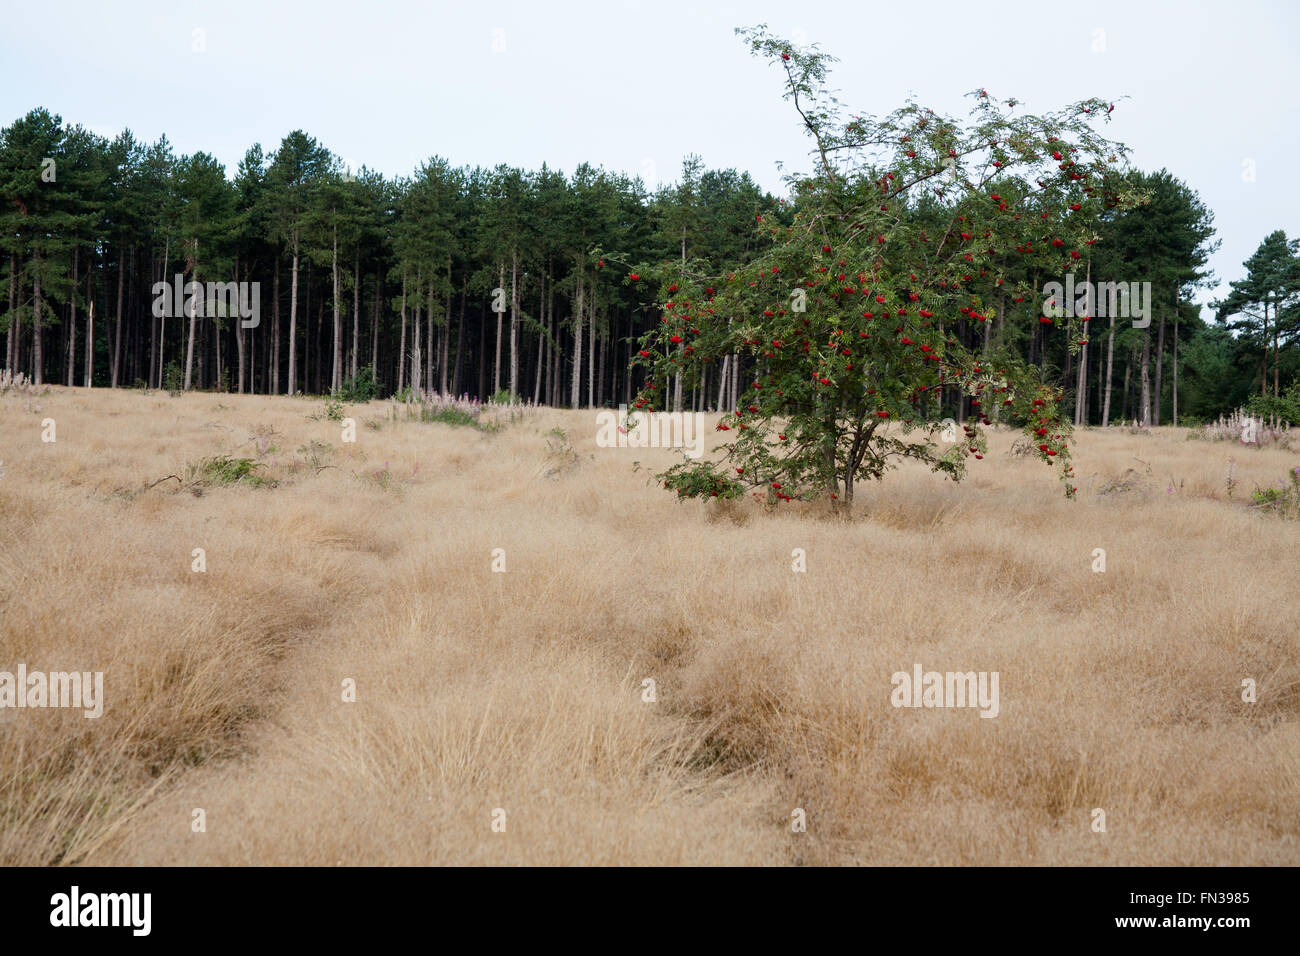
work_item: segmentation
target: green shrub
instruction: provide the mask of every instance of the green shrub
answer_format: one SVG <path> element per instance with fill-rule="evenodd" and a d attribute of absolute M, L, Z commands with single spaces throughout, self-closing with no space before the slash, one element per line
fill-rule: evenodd
<path fill-rule="evenodd" d="M 256 473 L 259 463 L 247 458 L 232 458 L 228 456 L 214 456 L 200 461 L 187 467 L 187 484 L 233 484 L 242 482 L 257 488 L 267 483 L 267 479 Z"/>
<path fill-rule="evenodd" d="M 422 410 L 421 421 L 439 422 L 453 426 L 465 426 L 478 427 L 480 423 L 477 417 L 453 406 L 442 407 Z"/>
<path fill-rule="evenodd" d="M 371 366 L 367 366 L 358 371 L 356 375 L 345 378 L 339 393 L 339 398 L 343 401 L 349 403 L 362 403 L 370 401 L 378 396 L 380 389 L 380 383 L 376 380 Z"/>
<path fill-rule="evenodd" d="M 1294 383 L 1276 398 L 1272 396 L 1253 395 L 1246 403 L 1246 409 L 1253 415 L 1265 421 L 1279 420 L 1289 422 L 1293 424 L 1300 423 L 1300 383 Z"/>
<path fill-rule="evenodd" d="M 182 391 L 183 376 L 177 362 L 173 360 L 166 365 L 164 372 L 164 377 L 163 381 L 164 387 L 170 395 L 174 397 L 180 395 Z"/>

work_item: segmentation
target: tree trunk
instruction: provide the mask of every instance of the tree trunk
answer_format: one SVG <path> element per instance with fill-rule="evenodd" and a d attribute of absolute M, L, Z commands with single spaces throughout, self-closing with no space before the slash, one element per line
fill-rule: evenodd
<path fill-rule="evenodd" d="M 371 366 L 372 374 L 377 378 L 379 374 L 378 363 L 378 351 L 381 290 L 382 275 L 377 271 L 375 277 L 375 289 L 373 305 L 372 332 L 372 357 Z"/>
<path fill-rule="evenodd" d="M 1141 367 L 1141 395 L 1140 404 L 1142 425 L 1147 428 L 1151 423 L 1150 353 L 1150 332 L 1145 330 L 1143 340 Z"/>
<path fill-rule="evenodd" d="M 68 336 L 67 371 L 66 379 L 69 387 L 74 386 L 76 347 L 76 291 L 79 267 L 79 246 L 74 246 L 74 253 L 70 301 L 70 314 Z"/>
<path fill-rule="evenodd" d="M 588 344 L 587 408 L 595 407 L 595 391 L 597 368 L 596 341 L 596 301 L 594 284 L 590 300 Z"/>
<path fill-rule="evenodd" d="M 574 319 L 574 362 L 571 387 L 571 407 L 575 409 L 579 408 L 580 398 L 580 387 L 582 363 L 582 339 L 584 308 L 582 275 L 580 270 L 577 279 L 576 305 Z"/>
<path fill-rule="evenodd" d="M 194 349 L 194 343 L 197 319 L 197 302 L 192 302 L 189 309 L 190 317 L 186 358 L 186 365 L 184 381 L 184 389 L 188 391 L 191 387 Z M 193 281 L 198 282 L 198 242 L 196 238 L 193 242 L 194 250 L 194 262 L 192 274 Z"/>
<path fill-rule="evenodd" d="M 359 318 L 361 283 L 359 271 L 359 246 L 354 255 L 354 268 L 353 272 L 354 286 L 353 321 L 353 339 L 350 369 L 351 377 L 355 380 L 358 373 L 359 339 Z"/>
<path fill-rule="evenodd" d="M 1272 427 L 1277 428 L 1279 424 L 1279 417 L 1276 407 L 1276 403 L 1280 397 L 1279 382 L 1279 333 L 1280 321 L 1274 321 L 1272 344 L 1273 348 L 1274 391 L 1273 396 L 1275 401 L 1275 409 L 1272 416 Z"/>
<path fill-rule="evenodd" d="M 1266 399 L 1268 395 L 1267 384 L 1268 344 L 1269 306 L 1267 295 L 1264 296 L 1264 314 L 1263 337 L 1265 345 L 1262 351 L 1261 362 L 1261 398 Z"/>
<path fill-rule="evenodd" d="M 273 317 L 271 355 L 269 374 L 271 385 L 270 389 L 272 394 L 280 394 L 280 350 L 281 328 L 279 320 L 280 293 L 279 289 L 281 266 L 282 265 L 280 251 L 277 249 L 275 270 L 273 280 Z"/>
<path fill-rule="evenodd" d="M 32 381 L 37 385 L 43 384 L 43 366 L 41 312 L 42 307 L 41 272 L 41 264 L 38 252 L 36 256 L 36 267 L 34 275 L 33 345 L 33 370 Z"/>
<path fill-rule="evenodd" d="M 417 271 L 415 295 L 415 305 L 412 317 L 412 337 L 411 370 L 410 382 L 413 393 L 420 391 L 422 387 L 421 371 L 420 336 L 420 326 L 421 309 L 419 293 L 421 277 Z"/>
<path fill-rule="evenodd" d="M 595 353 L 598 357 L 596 372 L 595 400 L 594 407 L 600 407 L 604 405 L 606 392 L 605 385 L 606 354 L 608 350 L 608 343 L 606 334 L 602 331 L 597 337 L 598 347 Z"/>
<path fill-rule="evenodd" d="M 465 325 L 465 313 L 467 293 L 467 280 L 463 280 L 460 301 L 454 367 L 452 378 L 452 394 L 459 396 L 461 383 L 461 372 L 463 360 L 463 340 Z"/>
<path fill-rule="evenodd" d="M 246 351 L 245 334 L 242 317 L 245 310 L 245 303 L 243 297 L 243 286 L 239 284 L 239 259 L 236 255 L 235 264 L 235 279 L 237 286 L 238 309 L 233 321 L 237 352 L 237 394 L 243 394 L 245 390 Z"/>
<path fill-rule="evenodd" d="M 1086 321 L 1083 325 L 1084 344 L 1081 348 L 1079 358 L 1079 365 L 1076 383 L 1075 418 L 1074 425 L 1078 427 L 1087 424 L 1088 383 L 1087 373 L 1088 365 L 1088 344 L 1091 338 L 1089 331 L 1089 325 Z M 1090 323 L 1092 319 L 1093 303 L 1091 298 L 1090 265 L 1090 259 L 1087 266 L 1085 282 L 1085 287 L 1088 291 L 1088 296 L 1085 307 L 1085 315 Z"/>
<path fill-rule="evenodd" d="M 404 271 L 403 276 L 401 314 L 401 326 L 398 362 L 398 383 L 397 388 L 399 392 L 403 391 L 405 382 L 406 342 L 407 320 L 407 277 Z"/>
<path fill-rule="evenodd" d="M 535 406 L 540 401 L 543 376 L 543 369 L 547 361 L 547 343 L 545 331 L 539 331 L 537 353 L 536 370 L 532 401 Z M 548 328 L 547 324 L 549 320 L 546 314 L 545 303 L 546 275 L 542 273 L 540 280 L 538 323 L 540 329 L 544 330 Z"/>
<path fill-rule="evenodd" d="M 332 323 L 333 339 L 330 393 L 336 396 L 341 388 L 343 375 L 342 332 L 339 292 L 337 221 L 333 226 L 332 273 Z"/>
<path fill-rule="evenodd" d="M 730 399 L 728 407 L 734 410 L 738 407 L 739 397 L 740 392 L 739 385 L 740 375 L 743 370 L 741 366 L 741 358 L 739 354 L 732 352 L 732 371 L 730 387 Z"/>
<path fill-rule="evenodd" d="M 441 344 L 440 349 L 441 357 L 439 365 L 440 387 L 440 392 L 444 395 L 448 394 L 450 381 L 450 338 L 451 302 L 454 288 L 452 284 L 451 263 L 449 258 L 448 265 L 448 280 L 444 302 L 444 319 L 440 331 Z"/>
<path fill-rule="evenodd" d="M 518 312 L 519 300 L 518 277 L 518 252 L 515 248 L 512 252 L 511 296 L 510 356 L 509 388 L 512 401 L 518 396 Z"/>
<path fill-rule="evenodd" d="M 433 391 L 433 366 L 435 358 L 435 350 L 434 346 L 435 328 L 433 305 L 434 290 L 432 280 L 427 292 L 426 321 L 426 347 L 424 363 L 425 372 L 423 380 L 426 384 L 426 390 Z"/>
<path fill-rule="evenodd" d="M 1173 383 L 1172 406 L 1172 425 L 1176 428 L 1178 424 L 1178 369 L 1179 365 L 1178 356 L 1179 335 L 1178 331 L 1179 327 L 1178 298 L 1178 291 L 1176 288 L 1175 293 L 1174 333 L 1173 350 Z"/>
<path fill-rule="evenodd" d="M 93 293 L 94 265 L 93 250 L 90 264 L 87 271 L 87 293 L 88 307 L 85 366 L 85 388 L 93 387 L 94 355 L 94 297 Z"/>
<path fill-rule="evenodd" d="M 286 388 L 286 394 L 293 395 L 297 389 L 296 336 L 296 324 L 298 299 L 299 249 L 299 238 L 296 228 L 293 235 L 291 279 L 290 323 L 288 335 L 288 376 Z"/>
<path fill-rule="evenodd" d="M 487 380 L 488 362 L 486 352 L 486 341 L 487 319 L 479 310 L 481 315 L 478 354 L 478 397 L 481 402 L 487 389 Z"/>
<path fill-rule="evenodd" d="M 110 371 L 110 387 L 117 388 L 119 380 L 119 372 L 123 301 L 125 270 L 125 249 L 119 249 L 119 259 L 118 280 L 116 301 L 115 332 Z"/>
<path fill-rule="evenodd" d="M 1111 399 L 1114 353 L 1115 325 L 1115 318 L 1113 313 L 1110 317 L 1110 324 L 1108 337 L 1106 373 L 1102 414 L 1102 427 L 1109 426 Z"/>
<path fill-rule="evenodd" d="M 19 326 L 16 313 L 16 255 L 11 252 L 10 259 L 9 282 L 9 307 L 8 311 L 12 320 L 9 327 L 7 338 L 6 361 L 5 368 L 11 372 L 16 372 L 15 341 Z"/>
<path fill-rule="evenodd" d="M 165 327 L 166 309 L 159 319 L 150 359 L 150 378 L 154 379 L 156 374 L 155 387 L 162 388 L 162 359 L 164 339 L 163 334 Z M 167 268 L 169 264 L 169 236 L 165 242 L 164 257 L 159 281 L 168 281 Z"/>
<path fill-rule="evenodd" d="M 1129 395 L 1130 375 L 1133 361 L 1134 349 L 1130 348 L 1129 360 L 1125 363 L 1123 384 L 1121 390 L 1121 409 L 1120 420 L 1121 424 L 1127 419 L 1129 407 Z"/>
<path fill-rule="evenodd" d="M 1155 390 L 1151 414 L 1152 424 L 1158 426 L 1160 422 L 1160 415 L 1162 400 L 1162 379 L 1165 326 L 1166 322 L 1162 309 L 1158 332 L 1158 338 L 1156 362 Z"/>

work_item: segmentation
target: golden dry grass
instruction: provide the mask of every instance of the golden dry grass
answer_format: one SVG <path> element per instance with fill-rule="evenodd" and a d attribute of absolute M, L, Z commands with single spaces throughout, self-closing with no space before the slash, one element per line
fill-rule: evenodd
<path fill-rule="evenodd" d="M 1300 605 L 1293 585 L 1300 528 L 1241 507 L 1253 485 L 1271 486 L 1300 455 L 1185 440 L 1186 430 L 1080 432 L 1075 456 L 1081 499 L 1069 503 L 1046 467 L 1007 455 L 1013 435 L 1001 432 L 961 486 L 909 466 L 862 490 L 855 522 L 824 521 L 812 506 L 720 508 L 676 501 L 630 467 L 634 457 L 656 470 L 675 460 L 673 451 L 597 449 L 594 413 L 536 410 L 492 435 L 438 424 L 389 423 L 384 403 L 352 408 L 358 443 L 345 446 L 319 400 L 54 389 L 38 403 L 0 396 L 0 669 L 104 671 L 107 712 L 96 721 L 65 710 L 0 710 L 0 863 L 9 864 L 1295 864 L 1300 862 Z M 999 671 L 1002 713 L 891 707 L 891 674 L 919 662 L 928 670 Z M 276 486 L 147 484 L 219 454 L 258 459 Z M 565 429 L 578 458 L 555 474 L 547 432 Z M 1238 460 L 1235 501 L 1223 493 L 1227 457 Z M 57 443 L 40 442 L 42 418 L 57 420 Z M 1241 701 L 1244 677 L 1258 681 L 1258 703 Z M 191 572 L 191 549 L 206 549 L 207 572 Z M 807 833 L 790 832 L 795 807 L 807 811 Z M 507 573 L 491 571 L 492 549 L 506 549 Z M 792 549 L 807 551 L 807 573 L 792 573 Z M 207 832 L 191 832 L 192 809 L 206 810 Z M 1106 810 L 1106 833 L 1091 831 L 1092 808 Z M 1093 548 L 1107 550 L 1106 573 L 1092 572 Z M 641 701 L 643 679 L 656 680 L 658 702 Z M 506 833 L 491 831 L 493 809 L 506 810 Z M 344 679 L 356 680 L 357 702 L 342 702 Z M 1133 468 L 1126 490 L 1098 493 Z"/>

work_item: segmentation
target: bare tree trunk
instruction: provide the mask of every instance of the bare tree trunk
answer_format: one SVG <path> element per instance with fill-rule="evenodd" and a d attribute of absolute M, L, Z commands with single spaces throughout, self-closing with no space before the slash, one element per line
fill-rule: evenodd
<path fill-rule="evenodd" d="M 1165 330 L 1166 321 L 1162 308 L 1158 332 L 1158 340 L 1156 361 L 1155 392 L 1151 414 L 1152 424 L 1158 426 L 1160 422 L 1160 410 L 1162 398 L 1162 377 Z"/>
<path fill-rule="evenodd" d="M 561 358 L 562 352 L 560 323 L 555 316 L 555 283 L 551 260 L 548 259 L 548 273 L 552 279 L 548 290 L 547 301 L 548 322 L 552 332 L 553 341 L 550 349 L 551 363 L 548 373 L 548 397 L 547 404 L 553 407 L 560 407 L 562 390 L 561 373 Z"/>
<path fill-rule="evenodd" d="M 465 325 L 465 314 L 467 294 L 467 280 L 463 279 L 460 299 L 454 370 L 452 374 L 452 392 L 459 396 L 461 383 L 461 373 L 463 361 L 463 340 Z"/>
<path fill-rule="evenodd" d="M 197 302 L 193 301 L 189 307 L 190 316 L 184 385 L 184 389 L 188 391 L 191 387 L 195 336 L 197 317 Z M 193 240 L 194 254 L 193 281 L 198 282 L 198 239 Z"/>
<path fill-rule="evenodd" d="M 9 313 L 12 319 L 8 330 L 6 354 L 6 369 L 12 372 L 16 372 L 15 341 L 19 326 L 16 313 L 16 255 L 11 252 L 10 259 L 9 282 Z"/>
<path fill-rule="evenodd" d="M 1113 313 L 1110 317 L 1110 324 L 1108 337 L 1106 373 L 1102 415 L 1102 427 L 1109 426 L 1110 414 L 1114 353 L 1115 325 L 1115 318 Z"/>
<path fill-rule="evenodd" d="M 401 326 L 398 362 L 398 381 L 397 388 L 400 393 L 404 389 L 405 379 L 406 345 L 407 315 L 407 277 L 404 271 L 403 277 L 401 315 Z"/>
<path fill-rule="evenodd" d="M 271 359 L 269 374 L 272 394 L 280 394 L 280 349 L 281 327 L 279 320 L 281 256 L 277 249 L 275 270 L 273 280 L 273 317 Z"/>
<path fill-rule="evenodd" d="M 1280 398 L 1279 383 L 1279 333 L 1280 321 L 1276 315 L 1273 330 L 1273 354 L 1274 390 L 1273 395 L 1275 402 L 1275 409 L 1272 416 L 1272 427 L 1277 428 L 1279 424 L 1279 416 L 1276 410 L 1276 402 Z"/>
<path fill-rule="evenodd" d="M 730 387 L 730 401 L 728 407 L 734 410 L 738 405 L 738 400 L 740 392 L 739 385 L 740 372 L 742 371 L 740 363 L 740 357 L 738 353 L 732 353 L 732 371 Z"/>
<path fill-rule="evenodd" d="M 373 375 L 378 377 L 379 373 L 378 366 L 378 351 L 381 290 L 382 277 L 377 270 L 375 277 L 375 289 L 373 305 L 372 332 L 372 356 L 371 367 Z"/>
<path fill-rule="evenodd" d="M 235 264 L 235 280 L 237 284 L 238 307 L 236 315 L 233 320 L 237 351 L 237 394 L 243 394 L 245 390 L 246 349 L 245 340 L 245 333 L 242 317 L 244 313 L 246 304 L 243 298 L 243 285 L 239 284 L 239 259 L 236 255 Z"/>
<path fill-rule="evenodd" d="M 295 228 L 293 239 L 293 248 L 291 274 L 291 286 L 290 319 L 288 349 L 288 377 L 286 389 L 286 394 L 294 394 L 297 388 L 296 337 L 296 326 L 298 294 L 299 254 L 299 244 L 298 233 Z"/>
<path fill-rule="evenodd" d="M 76 347 L 76 290 L 79 271 L 79 246 L 74 246 L 74 254 L 70 302 L 70 313 L 68 337 L 67 370 L 66 380 L 69 387 L 74 386 Z"/>
<path fill-rule="evenodd" d="M 540 401 L 543 370 L 547 362 L 547 347 L 546 334 L 543 330 L 538 333 L 538 341 L 536 370 L 532 401 L 535 406 Z M 541 329 L 546 329 L 548 320 L 545 307 L 546 274 L 542 272 L 540 280 L 540 284 L 538 319 L 538 324 Z"/>
<path fill-rule="evenodd" d="M 93 293 L 94 263 L 93 254 L 87 272 L 87 291 L 88 309 L 86 343 L 85 376 L 85 387 L 89 388 L 93 386 L 94 353 L 94 297 Z"/>
<path fill-rule="evenodd" d="M 423 379 L 428 390 L 433 390 L 433 381 L 434 345 L 435 327 L 433 307 L 433 285 L 432 280 L 427 292 L 426 309 L 426 345 L 424 361 L 424 367 L 425 373 Z"/>
<path fill-rule="evenodd" d="M 413 393 L 419 391 L 422 386 L 421 373 L 420 327 L 421 308 L 419 294 L 419 289 L 421 277 L 417 270 L 415 297 L 415 304 L 412 317 L 412 349 L 410 358 L 411 362 L 411 385 Z"/>
<path fill-rule="evenodd" d="M 1125 366 L 1125 372 L 1122 396 L 1123 406 L 1121 413 L 1121 421 L 1128 420 L 1130 410 L 1133 406 L 1130 386 L 1131 382 L 1132 372 L 1137 360 L 1137 346 L 1131 345 L 1128 360 Z"/>
<path fill-rule="evenodd" d="M 440 330 L 441 344 L 440 350 L 441 358 L 439 366 L 440 372 L 440 390 L 443 395 L 448 394 L 449 386 L 451 301 L 453 292 L 453 287 L 451 283 L 451 270 L 449 261 L 448 266 L 448 283 L 444 306 L 444 321 Z"/>
<path fill-rule="evenodd" d="M 1087 355 L 1088 345 L 1084 344 L 1080 350 L 1076 381 L 1076 394 L 1075 399 L 1074 422 L 1076 427 L 1084 424 L 1086 420 L 1087 392 Z"/>
<path fill-rule="evenodd" d="M 156 327 L 151 321 L 151 331 L 153 339 L 150 354 L 150 372 L 149 377 L 155 387 L 162 388 L 162 366 L 160 357 L 162 350 L 162 334 L 165 321 L 165 309 Z M 169 255 L 169 237 L 165 244 L 165 252 L 159 279 L 165 282 Z"/>
<path fill-rule="evenodd" d="M 227 391 L 223 384 L 223 369 L 222 360 L 220 326 L 214 321 L 208 325 L 205 336 L 210 336 L 214 346 L 215 368 L 215 376 L 213 380 L 213 389 Z"/>
<path fill-rule="evenodd" d="M 487 320 L 484 316 L 480 322 L 480 329 L 478 355 L 478 397 L 482 400 L 487 390 L 487 379 L 488 365 L 486 349 L 486 342 Z"/>
<path fill-rule="evenodd" d="M 596 347 L 593 354 L 597 359 L 595 374 L 595 399 L 593 403 L 594 407 L 604 406 L 605 400 L 605 381 L 606 353 L 608 345 L 606 333 L 603 329 L 596 335 Z"/>
<path fill-rule="evenodd" d="M 121 336 L 123 298 L 125 270 L 125 249 L 119 249 L 119 263 L 115 323 L 115 332 L 110 371 L 110 387 L 116 388 L 119 380 L 119 371 Z"/>
<path fill-rule="evenodd" d="M 580 389 L 582 362 L 582 338 L 584 311 L 583 288 L 582 275 L 580 270 L 577 279 L 577 286 L 576 305 L 574 319 L 574 362 L 571 389 L 571 407 L 576 410 L 579 406 L 581 394 Z"/>
<path fill-rule="evenodd" d="M 350 371 L 351 377 L 355 380 L 358 373 L 359 337 L 359 319 L 361 284 L 359 269 L 359 245 L 354 254 L 354 268 L 353 272 L 354 288 L 353 319 L 353 339 Z"/>
<path fill-rule="evenodd" d="M 1078 376 L 1076 381 L 1075 426 L 1085 425 L 1087 421 L 1088 391 L 1088 344 L 1091 339 L 1088 323 L 1084 323 L 1084 344 L 1080 350 Z M 1085 284 L 1088 293 L 1085 308 L 1085 314 L 1090 322 L 1094 319 L 1090 277 L 1090 259 L 1087 266 Z"/>
<path fill-rule="evenodd" d="M 588 335 L 588 349 L 587 408 L 595 407 L 595 389 L 597 369 L 596 340 L 596 301 L 595 290 L 593 286 L 590 304 Z"/>
<path fill-rule="evenodd" d="M 35 271 L 34 280 L 33 344 L 33 370 L 32 381 L 38 385 L 43 384 L 43 367 L 41 315 L 42 307 L 41 272 L 39 253 L 35 256 L 37 267 Z"/>
<path fill-rule="evenodd" d="M 1150 426 L 1151 422 L 1150 354 L 1150 334 L 1148 330 L 1144 332 L 1141 365 L 1141 420 L 1144 427 Z"/>
<path fill-rule="evenodd" d="M 336 396 L 341 387 L 343 368 L 342 343 L 342 330 L 340 310 L 339 289 L 337 223 L 333 225 L 332 274 L 332 325 L 333 337 L 330 393 Z"/>
<path fill-rule="evenodd" d="M 1178 292 L 1176 288 L 1175 295 L 1173 361 L 1172 425 L 1177 428 L 1178 422 L 1178 346 L 1179 342 L 1178 325 Z"/>
<path fill-rule="evenodd" d="M 497 298 L 494 292 L 494 308 L 497 317 L 496 328 L 495 351 L 493 382 L 493 395 L 500 391 L 503 329 L 503 311 L 495 309 Z M 497 288 L 504 293 L 504 264 L 500 262 L 499 284 Z"/>
<path fill-rule="evenodd" d="M 511 399 L 514 400 L 518 394 L 518 329 L 519 323 L 518 314 L 519 300 L 518 277 L 518 252 L 515 248 L 512 252 L 511 296 L 510 358 L 509 385 Z"/>

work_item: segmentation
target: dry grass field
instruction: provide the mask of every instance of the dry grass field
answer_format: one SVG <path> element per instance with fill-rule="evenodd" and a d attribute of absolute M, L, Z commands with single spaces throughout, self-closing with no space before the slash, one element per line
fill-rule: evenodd
<path fill-rule="evenodd" d="M 631 463 L 657 470 L 676 460 L 674 451 L 597 448 L 594 412 L 527 410 L 495 432 L 391 419 L 387 402 L 351 407 L 357 442 L 347 445 L 319 399 L 56 389 L 36 400 L 0 396 L 0 669 L 103 671 L 106 706 L 98 720 L 70 710 L 0 710 L 0 864 L 1233 864 L 1300 864 L 1300 526 L 1246 508 L 1253 486 L 1273 486 L 1300 454 L 1186 439 L 1187 429 L 1079 431 L 1074 456 L 1080 499 L 1068 502 L 1049 468 L 1008 454 L 1014 434 L 1000 431 L 960 486 L 908 465 L 860 493 L 854 522 L 829 520 L 814 506 L 678 503 Z M 892 707 L 892 672 L 998 671 L 1001 712 Z M 218 455 L 253 459 L 263 483 L 225 483 L 199 463 Z M 1228 457 L 1237 459 L 1235 496 L 1224 489 Z M 40 441 L 44 418 L 56 420 L 57 441 Z M 1243 679 L 1256 680 L 1258 702 L 1242 701 Z M 791 832 L 794 809 L 806 811 L 807 832 Z M 792 571 L 792 550 L 804 549 L 807 572 Z M 1093 832 L 1093 809 L 1105 810 L 1106 832 Z M 206 571 L 192 571 L 193 549 L 205 550 Z M 1106 571 L 1093 572 L 1095 548 L 1106 550 Z M 505 810 L 505 833 L 492 830 L 494 809 Z M 644 680 L 655 680 L 656 701 L 642 701 Z"/>

